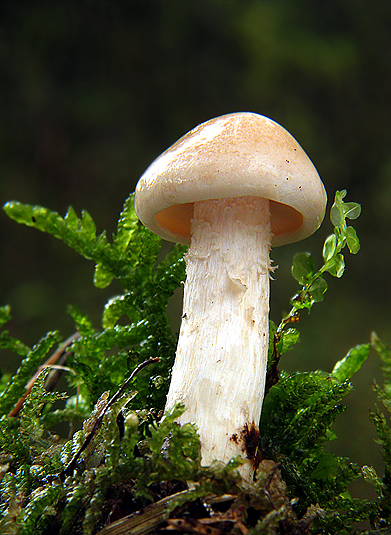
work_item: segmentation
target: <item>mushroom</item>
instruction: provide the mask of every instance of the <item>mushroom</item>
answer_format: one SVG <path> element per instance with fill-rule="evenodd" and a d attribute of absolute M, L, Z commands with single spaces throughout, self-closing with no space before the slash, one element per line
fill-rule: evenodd
<path fill-rule="evenodd" d="M 182 401 L 186 408 L 178 423 L 195 422 L 200 436 L 202 465 L 207 466 L 216 460 L 226 463 L 238 454 L 244 459 L 239 471 L 248 482 L 253 479 L 259 436 L 259 424 L 264 393 L 269 340 L 269 308 L 270 248 L 304 239 L 317 230 L 323 220 L 327 198 L 323 184 L 313 164 L 295 139 L 279 124 L 263 116 L 248 111 L 220 116 L 203 123 L 182 137 L 152 163 L 139 180 L 135 194 L 136 213 L 145 226 L 168 241 L 190 244 L 186 257 L 186 279 L 184 287 L 183 312 L 176 356 L 165 411 Z"/>

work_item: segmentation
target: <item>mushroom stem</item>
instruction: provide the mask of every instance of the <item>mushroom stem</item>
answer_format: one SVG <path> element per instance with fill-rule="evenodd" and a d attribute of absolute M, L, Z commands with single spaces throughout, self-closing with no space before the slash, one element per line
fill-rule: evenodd
<path fill-rule="evenodd" d="M 167 399 L 166 410 L 181 400 L 186 408 L 179 423 L 194 422 L 198 427 L 201 443 L 202 465 L 209 465 L 215 460 L 226 462 L 238 454 L 246 460 L 240 470 L 245 479 L 252 480 L 259 435 L 258 427 L 264 394 L 268 350 L 269 282 L 269 255 L 271 239 L 269 200 L 257 197 L 242 197 L 231 199 L 208 200 L 194 203 L 194 217 L 191 223 L 191 244 L 186 256 L 187 274 L 184 290 L 183 314 L 175 363 L 172 372 L 172 379 Z"/>

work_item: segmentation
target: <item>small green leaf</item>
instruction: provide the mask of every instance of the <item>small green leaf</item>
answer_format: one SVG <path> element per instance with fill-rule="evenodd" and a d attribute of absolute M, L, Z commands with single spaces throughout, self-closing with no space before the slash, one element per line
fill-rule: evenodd
<path fill-rule="evenodd" d="M 102 324 L 105 329 L 116 326 L 115 325 L 121 317 L 127 315 L 130 320 L 134 323 L 139 320 L 139 312 L 138 308 L 134 306 L 133 299 L 133 295 L 130 293 L 125 293 L 127 294 L 117 296 L 112 298 L 106 303 L 103 314 L 102 319 Z"/>
<path fill-rule="evenodd" d="M 325 264 L 325 271 L 329 272 L 332 276 L 339 278 L 343 275 L 345 268 L 345 263 L 344 258 L 342 254 L 338 254 Z"/>
<path fill-rule="evenodd" d="M 131 194 L 125 202 L 124 206 L 119 218 L 117 228 L 117 233 L 114 239 L 115 244 L 118 248 L 121 253 L 125 251 L 129 244 L 131 240 L 133 234 L 137 228 L 138 222 L 138 218 L 134 206 L 134 194 Z"/>
<path fill-rule="evenodd" d="M 78 332 L 83 336 L 93 335 L 95 331 L 92 324 L 91 320 L 85 315 L 75 306 L 68 306 L 68 312 L 74 321 L 76 325 Z"/>
<path fill-rule="evenodd" d="M 341 382 L 348 380 L 359 370 L 367 358 L 369 353 L 370 348 L 370 344 L 364 344 L 357 346 L 349 351 L 345 358 L 336 363 L 331 375 L 335 377 Z"/>
<path fill-rule="evenodd" d="M 294 347 L 300 340 L 300 333 L 297 329 L 293 328 L 290 328 L 282 333 L 280 351 L 278 351 L 282 354 L 285 353 Z"/>
<path fill-rule="evenodd" d="M 322 452 L 320 455 L 319 461 L 316 467 L 311 474 L 314 479 L 320 480 L 327 481 L 336 477 L 339 468 L 340 462 L 338 457 L 327 452 Z"/>
<path fill-rule="evenodd" d="M 82 213 L 81 225 L 83 230 L 91 239 L 95 239 L 96 235 L 96 226 L 90 214 L 85 210 L 83 210 Z"/>
<path fill-rule="evenodd" d="M 332 234 L 325 240 L 323 250 L 323 257 L 325 261 L 326 262 L 332 258 L 335 255 L 337 243 L 337 238 L 335 234 Z"/>
<path fill-rule="evenodd" d="M 348 203 L 344 203 L 343 206 L 343 210 L 344 216 L 352 220 L 356 219 L 360 216 L 361 212 L 361 208 L 360 204 L 354 202 L 350 202 Z"/>
<path fill-rule="evenodd" d="M 346 239 L 347 245 L 351 254 L 357 254 L 360 249 L 360 243 L 355 230 L 353 227 L 349 226 L 350 227 L 347 227 Z"/>
<path fill-rule="evenodd" d="M 356 219 L 360 216 L 361 212 L 361 208 L 360 204 L 354 202 L 344 203 L 343 200 L 347 193 L 346 190 L 339 192 L 337 191 L 335 195 L 335 199 L 334 203 L 331 208 L 330 213 L 330 219 L 333 225 L 338 228 L 344 227 L 346 226 L 345 219 Z"/>
<path fill-rule="evenodd" d="M 314 264 L 311 255 L 308 253 L 297 253 L 293 259 L 293 263 L 291 271 L 293 276 L 300 284 L 305 285 L 308 280 L 314 273 Z"/>
<path fill-rule="evenodd" d="M 323 301 L 324 295 L 328 288 L 327 283 L 324 278 L 320 277 L 318 277 L 311 285 L 309 289 L 310 295 L 314 302 L 319 302 Z"/>
<path fill-rule="evenodd" d="M 341 191 L 336 191 L 335 195 L 335 199 L 330 211 L 330 219 L 333 225 L 338 228 L 343 225 L 345 219 L 345 215 L 343 207 L 344 203 L 343 204 L 343 199 L 347 194 L 346 189 Z"/>
<path fill-rule="evenodd" d="M 115 276 L 114 275 L 109 269 L 101 264 L 97 264 L 95 267 L 94 278 L 94 285 L 99 288 L 103 289 L 109 286 L 113 280 Z"/>
<path fill-rule="evenodd" d="M 65 216 L 64 220 L 69 228 L 73 228 L 74 229 L 78 228 L 78 218 L 76 213 L 73 207 L 69 207 L 68 211 Z"/>
<path fill-rule="evenodd" d="M 14 201 L 12 201 L 5 204 L 3 208 L 6 214 L 15 221 L 48 233 L 58 238 L 62 239 L 64 228 L 64 220 L 59 215 L 59 214 L 41 206 L 34 206 Z"/>
<path fill-rule="evenodd" d="M 347 190 L 345 188 L 344 190 L 338 191 L 337 190 L 335 196 L 338 200 L 339 198 L 341 201 L 345 198 L 347 194 Z"/>
<path fill-rule="evenodd" d="M 342 224 L 343 220 L 343 216 L 341 213 L 341 211 L 338 206 L 334 203 L 331 208 L 330 213 L 330 220 L 332 224 L 336 227 L 340 227 Z"/>
<path fill-rule="evenodd" d="M 28 354 L 31 349 L 26 345 L 22 342 L 16 338 L 11 336 L 8 331 L 3 331 L 0 335 L 0 349 L 6 349 L 11 351 L 20 356 L 24 357 Z"/>

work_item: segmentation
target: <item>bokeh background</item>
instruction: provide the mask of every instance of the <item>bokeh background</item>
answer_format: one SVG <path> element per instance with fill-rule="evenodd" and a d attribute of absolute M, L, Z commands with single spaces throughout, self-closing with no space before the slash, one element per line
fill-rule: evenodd
<path fill-rule="evenodd" d="M 284 358 L 282 365 L 288 371 L 322 369 L 329 372 L 353 345 L 368 342 L 373 329 L 387 342 L 391 343 L 390 223 L 391 219 L 391 0 L 89 0 L 0 0 L 0 202 L 12 200 L 44 205 L 64 215 L 69 206 L 90 211 L 100 230 L 113 231 L 124 201 L 149 163 L 188 130 L 209 118 L 233 111 L 251 111 L 267 115 L 286 127 L 300 142 L 317 167 L 329 194 L 329 210 L 336 189 L 348 189 L 348 200 L 362 203 L 363 214 L 354 224 L 363 245 L 357 257 L 346 256 L 347 270 L 341 280 L 328 279 L 329 287 L 324 303 L 315 306 L 310 315 L 303 313 L 300 324 L 301 344 Z M 68 303 L 77 305 L 99 325 L 102 307 L 119 289 L 113 286 L 102 292 L 92 285 L 93 266 L 50 237 L 18 225 L 0 213 L 0 276 L 1 304 L 11 304 L 13 317 L 9 330 L 31 345 L 49 330 L 58 329 L 65 338 L 74 331 L 66 311 Z M 329 447 L 361 464 L 374 464 L 381 473 L 381 461 L 368 417 L 369 408 L 374 408 L 373 382 L 381 369 L 373 354 L 354 380 L 355 389 L 335 427 L 339 437 Z M 333 228 L 327 219 L 319 231 L 307 241 L 274 250 L 272 255 L 278 267 L 271 288 L 271 318 L 279 323 L 297 287 L 289 272 L 294 253 L 309 250 L 320 267 L 322 244 Z M 172 328 L 179 329 L 180 294 L 171 303 Z M 2 371 L 13 371 L 19 363 L 6 354 L 1 361 Z M 372 491 L 364 482 L 354 491 L 369 497 Z"/>

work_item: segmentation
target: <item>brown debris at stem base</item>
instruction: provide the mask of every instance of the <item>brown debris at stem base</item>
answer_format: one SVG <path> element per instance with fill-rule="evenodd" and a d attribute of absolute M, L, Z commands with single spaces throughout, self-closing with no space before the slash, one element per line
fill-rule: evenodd
<path fill-rule="evenodd" d="M 202 498 L 198 495 L 197 486 L 169 495 L 131 514 L 107 524 L 97 535 L 167 535 L 173 532 L 177 534 L 206 535 L 247 535 L 249 531 L 254 529 L 259 533 L 274 535 L 292 534 L 297 535 L 309 535 L 313 521 L 325 512 L 317 505 L 311 505 L 299 518 L 293 507 L 298 499 L 291 499 L 287 494 L 287 487 L 282 478 L 279 463 L 265 459 L 259 464 L 257 483 L 253 486 L 235 487 L 232 494 L 217 495 L 209 494 Z"/>

